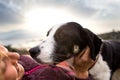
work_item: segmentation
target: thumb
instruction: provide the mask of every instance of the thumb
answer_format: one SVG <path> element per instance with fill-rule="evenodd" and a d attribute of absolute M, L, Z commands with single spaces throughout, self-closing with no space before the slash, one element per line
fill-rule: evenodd
<path fill-rule="evenodd" d="M 83 55 L 80 57 L 85 60 L 86 60 L 90 59 L 90 55 L 89 57 L 90 52 L 90 48 L 87 46 L 84 51 Z"/>

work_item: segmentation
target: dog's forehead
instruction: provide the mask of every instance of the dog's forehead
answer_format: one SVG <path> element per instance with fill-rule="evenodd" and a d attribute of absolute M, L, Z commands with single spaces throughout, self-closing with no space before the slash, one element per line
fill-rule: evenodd
<path fill-rule="evenodd" d="M 58 24 L 52 27 L 49 32 L 49 36 L 53 36 L 60 27 L 63 27 L 61 26 L 65 24 L 66 23 L 62 24 Z"/>

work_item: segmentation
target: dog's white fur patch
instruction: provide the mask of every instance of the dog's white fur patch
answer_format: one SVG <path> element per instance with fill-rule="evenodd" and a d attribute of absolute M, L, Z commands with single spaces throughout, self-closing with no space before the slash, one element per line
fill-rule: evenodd
<path fill-rule="evenodd" d="M 89 71 L 92 76 L 95 80 L 110 80 L 110 72 L 111 72 L 106 62 L 104 61 L 103 60 L 102 55 L 100 53 L 97 61 L 95 64 Z"/>
<path fill-rule="evenodd" d="M 58 25 L 54 26 L 51 30 L 49 34 L 50 35 L 46 37 L 41 43 L 39 47 L 41 51 L 40 52 L 40 53 L 37 57 L 37 59 L 39 59 L 44 62 L 47 63 L 52 63 L 53 61 L 52 55 L 50 54 L 54 53 L 54 50 L 56 43 L 54 39 L 54 35 L 56 31 L 60 26 L 61 25 Z"/>
<path fill-rule="evenodd" d="M 39 55 L 38 54 L 37 59 L 39 59 L 44 62 L 48 63 L 52 62 L 52 59 L 50 58 L 52 51 L 53 53 L 55 43 L 53 38 L 52 37 L 48 37 L 50 38 L 44 41 L 46 42 L 42 42 L 40 46 L 39 47 L 41 51 Z"/>

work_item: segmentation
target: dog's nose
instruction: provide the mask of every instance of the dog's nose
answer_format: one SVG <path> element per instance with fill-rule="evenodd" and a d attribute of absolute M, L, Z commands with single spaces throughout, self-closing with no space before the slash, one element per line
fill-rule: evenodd
<path fill-rule="evenodd" d="M 40 50 L 38 46 L 34 47 L 29 50 L 29 52 L 32 57 L 36 57 L 40 52 Z"/>

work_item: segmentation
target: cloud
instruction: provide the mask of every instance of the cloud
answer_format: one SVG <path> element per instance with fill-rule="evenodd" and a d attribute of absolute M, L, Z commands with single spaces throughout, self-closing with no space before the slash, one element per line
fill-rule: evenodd
<path fill-rule="evenodd" d="M 5 3 L 7 4 L 5 4 L 1 2 L 0 3 L 0 26 L 4 25 L 13 24 L 19 23 L 22 22 L 22 15 L 19 14 L 19 12 L 15 12 L 15 9 L 11 8 L 13 7 L 7 6 L 10 4 Z M 5 0 L 5 1 L 6 1 L 7 0 Z"/>
<path fill-rule="evenodd" d="M 58 0 L 60 1 L 56 0 L 36 0 L 36 1 L 34 0 L 34 4 L 36 2 L 38 4 L 42 4 L 40 5 L 45 4 L 48 6 L 56 6 L 54 7 L 59 6 L 62 8 L 67 8 L 72 12 L 79 16 L 86 18 L 91 18 L 99 20 L 99 19 L 103 20 L 116 19 L 114 20 L 119 19 L 120 19 L 120 15 L 119 17 L 120 12 L 119 7 L 120 9 L 120 4 L 119 6 L 120 1 L 118 0 L 98 0 L 100 1 L 96 0 Z"/>
<path fill-rule="evenodd" d="M 72 12 L 73 13 L 79 16 L 86 17 L 93 15 L 96 11 L 97 10 L 88 6 L 87 5 L 85 0 L 39 0 L 39 2 L 37 3 L 42 4 L 47 4 L 47 6 L 52 6 L 61 8 L 59 7 L 63 8 L 66 8 Z"/>
<path fill-rule="evenodd" d="M 120 27 L 120 9 L 120 0 L 0 0 L 0 37 L 1 35 L 0 40 L 5 40 L 9 41 L 13 39 L 19 39 L 30 38 L 34 36 L 28 36 L 33 34 L 30 33 L 25 31 L 23 31 L 25 26 L 22 25 L 23 22 L 24 24 L 24 14 L 25 12 L 30 10 L 32 7 L 36 6 L 42 8 L 42 7 L 45 8 L 45 7 L 54 8 L 54 7 L 59 10 L 66 10 L 66 12 L 68 11 L 72 17 L 76 17 L 75 21 L 76 20 L 79 20 L 80 24 L 82 23 L 83 27 L 85 27 L 91 30 L 96 33 L 102 33 L 107 31 L 108 32 L 113 30 L 114 29 L 119 29 L 120 31 L 119 25 Z M 44 23 L 44 20 L 43 21 Z M 42 31 L 42 28 L 41 29 Z"/>
<path fill-rule="evenodd" d="M 119 13 L 120 15 L 119 7 L 120 9 L 120 4 L 119 6 L 120 1 L 118 0 L 98 0 L 100 1 L 96 0 L 0 0 L 0 11 L 1 9 L 0 14 L 1 14 L 0 17 L 0 22 L 3 24 L 5 24 L 5 22 L 11 23 L 22 22 L 21 17 L 23 17 L 23 14 L 25 9 L 29 9 L 32 6 L 37 6 L 35 5 L 42 6 L 57 7 L 66 8 L 76 15 L 82 17 L 87 18 L 91 18 L 97 20 L 102 20 L 117 19 L 119 20 L 120 18 Z"/>
<path fill-rule="evenodd" d="M 39 36 L 40 37 L 39 35 L 35 35 L 34 33 L 24 30 L 10 30 L 12 31 L 4 32 L 0 32 L 0 40 L 5 41 L 6 40 L 10 41 L 11 40 L 17 40 L 22 39 L 22 40 L 26 39 L 30 39 L 34 37 L 35 38 Z"/>
<path fill-rule="evenodd" d="M 96 9 L 97 11 L 94 15 L 93 17 L 96 19 L 107 20 L 113 19 L 117 20 L 115 19 L 120 19 L 120 15 L 119 17 L 120 11 L 119 12 L 120 4 L 119 6 L 120 1 L 118 0 L 105 0 L 107 1 L 102 0 L 98 1 L 99 0 L 92 0 L 88 1 L 86 0 L 86 4 L 89 5 L 87 6 L 93 9 Z"/>
<path fill-rule="evenodd" d="M 120 12 L 119 7 L 120 9 L 120 4 L 119 6 L 120 1 L 118 0 L 98 0 L 100 1 L 96 0 L 58 0 L 60 1 L 56 0 L 36 0 L 36 2 L 39 1 L 38 3 L 41 4 L 47 4 L 49 6 L 61 6 L 62 8 L 65 7 L 70 9 L 71 11 L 72 12 L 73 12 L 79 16 L 81 16 L 87 18 L 101 19 L 105 20 L 114 19 L 120 19 L 120 15 L 119 17 Z"/>

